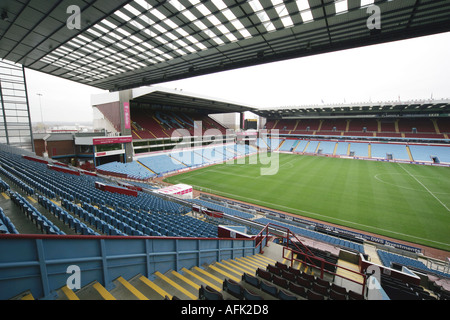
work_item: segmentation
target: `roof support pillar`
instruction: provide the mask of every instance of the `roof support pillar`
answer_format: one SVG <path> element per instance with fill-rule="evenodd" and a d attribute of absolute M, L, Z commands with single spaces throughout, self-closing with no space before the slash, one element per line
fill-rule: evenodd
<path fill-rule="evenodd" d="M 132 90 L 124 90 L 119 92 L 119 100 L 120 108 L 119 106 L 120 118 L 120 134 L 123 136 L 127 136 L 132 135 L 131 124 L 131 108 Z M 125 149 L 125 156 L 124 163 L 133 162 L 133 147 L 132 142 L 124 143 Z"/>

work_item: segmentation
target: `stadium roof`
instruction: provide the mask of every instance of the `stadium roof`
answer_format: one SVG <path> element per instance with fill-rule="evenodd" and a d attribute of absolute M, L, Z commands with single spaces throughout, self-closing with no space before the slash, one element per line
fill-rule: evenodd
<path fill-rule="evenodd" d="M 178 89 L 173 89 L 156 86 L 145 86 L 130 90 L 130 103 L 135 106 L 139 106 L 145 108 L 152 108 L 170 110 L 178 109 L 180 111 L 195 110 L 201 112 L 207 112 L 208 114 L 217 113 L 243 112 L 250 111 L 255 112 L 255 108 L 249 105 L 218 98 L 211 97 L 201 94 L 194 93 Z M 118 101 L 120 100 L 120 92 L 105 92 L 107 93 L 96 94 L 91 96 L 91 105 L 93 106 Z"/>
<path fill-rule="evenodd" d="M 225 113 L 236 112 L 255 111 L 256 109 L 248 105 L 217 98 L 210 97 L 185 91 L 178 89 L 172 89 L 160 87 L 150 86 L 133 89 L 133 97 L 131 101 L 133 103 L 144 105 L 155 105 L 168 106 L 178 108 L 181 110 L 187 109 L 191 110 L 204 111 L 210 114 L 213 113 Z"/>
<path fill-rule="evenodd" d="M 288 1 L 272 0 L 213 0 L 209 1 L 189 0 L 170 0 L 166 1 L 144 0 L 2 0 L 0 7 L 0 58 L 18 63 L 28 68 L 107 90 L 115 91 L 226 70 L 298 57 L 450 31 L 450 0 L 292 0 Z M 366 9 L 373 3 L 381 9 L 381 29 L 369 29 L 367 24 L 373 22 L 373 12 Z M 72 29 L 67 26 L 76 26 L 77 21 L 70 10 L 70 5 L 76 5 L 80 10 L 80 29 Z"/>
<path fill-rule="evenodd" d="M 258 109 L 253 112 L 265 118 L 279 119 L 322 118 L 328 117 L 333 118 L 343 117 L 347 118 L 352 117 L 363 117 L 410 116 L 420 116 L 427 115 L 450 117 L 450 100 L 446 99 L 444 100 L 412 101 L 402 102 L 393 102 L 350 104 L 340 104 L 324 106 L 285 107 L 266 109 Z"/>

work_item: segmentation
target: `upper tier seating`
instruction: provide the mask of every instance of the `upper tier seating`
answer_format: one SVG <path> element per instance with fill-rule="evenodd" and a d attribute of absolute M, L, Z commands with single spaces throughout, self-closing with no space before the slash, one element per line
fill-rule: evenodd
<path fill-rule="evenodd" d="M 276 120 L 268 119 L 266 126 L 267 130 L 274 129 L 278 129 L 280 134 L 286 134 L 328 136 L 339 136 L 401 138 L 432 139 L 448 139 L 448 134 L 450 131 L 450 122 L 448 118 L 440 118 L 436 119 L 428 118 L 382 118 L 376 119 L 353 118 L 349 119 L 301 119 L 297 120 L 287 119 Z"/>
<path fill-rule="evenodd" d="M 174 136 L 187 135 L 202 135 L 206 133 L 211 135 L 226 134 L 226 128 L 221 125 L 216 121 L 206 115 L 193 113 L 189 114 L 182 112 L 154 111 L 138 108 L 131 109 L 132 129 L 133 139 L 145 139 L 166 138 Z"/>

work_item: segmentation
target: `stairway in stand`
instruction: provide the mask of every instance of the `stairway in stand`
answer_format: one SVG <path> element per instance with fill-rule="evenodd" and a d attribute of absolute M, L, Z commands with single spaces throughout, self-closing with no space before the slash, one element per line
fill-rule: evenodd
<path fill-rule="evenodd" d="M 107 290 L 103 285 L 96 281 L 85 286 L 79 290 L 72 290 L 66 286 L 57 291 L 57 296 L 54 300 L 162 300 L 166 299 L 197 300 L 199 297 L 199 288 L 208 286 L 228 297 L 226 292 L 222 292 L 223 283 L 225 279 L 230 279 L 239 282 L 245 272 L 254 276 L 258 268 L 266 269 L 269 264 L 276 264 L 275 260 L 263 254 L 255 254 L 255 255 L 216 262 L 208 265 L 196 266 L 189 269 L 184 268 L 178 272 L 171 270 L 163 274 L 158 271 L 148 278 L 140 274 L 135 276 L 130 279 L 119 277 L 113 281 L 113 288 Z M 32 300 L 33 296 L 28 292 L 24 292 L 23 294 L 13 299 Z"/>

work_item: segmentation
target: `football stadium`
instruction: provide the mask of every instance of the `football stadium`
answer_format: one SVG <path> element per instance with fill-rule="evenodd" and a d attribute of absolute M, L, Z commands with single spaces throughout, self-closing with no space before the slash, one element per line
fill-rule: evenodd
<path fill-rule="evenodd" d="M 200 87 L 195 91 L 167 88 L 164 83 L 273 63 L 450 32 L 450 1 L 357 0 L 239 1 L 148 0 L 36 1 L 5 0 L 0 3 L 0 172 L 0 300 L 157 300 L 176 315 L 200 315 L 202 304 L 181 305 L 173 300 L 225 301 L 229 304 L 249 303 L 256 314 L 275 315 L 271 301 L 289 300 L 289 315 L 297 300 L 435 300 L 450 300 L 450 98 L 425 98 L 421 100 L 304 104 L 300 93 L 296 106 L 260 107 L 211 95 Z M 32 125 L 26 70 L 31 70 L 102 90 L 90 97 L 93 130 L 36 130 Z M 326 77 L 328 71 L 317 68 Z"/>

